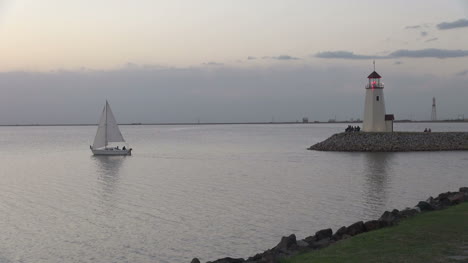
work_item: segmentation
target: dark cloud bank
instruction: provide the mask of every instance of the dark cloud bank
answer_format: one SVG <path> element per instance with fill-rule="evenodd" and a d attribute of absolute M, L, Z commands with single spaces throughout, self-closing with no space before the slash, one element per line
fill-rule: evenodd
<path fill-rule="evenodd" d="M 333 59 L 366 59 L 385 58 L 382 56 L 377 56 L 364 55 L 354 54 L 353 52 L 347 51 L 327 51 L 323 52 L 319 52 L 314 56 L 320 58 Z"/>
<path fill-rule="evenodd" d="M 446 30 L 459 28 L 468 27 L 468 19 L 463 19 L 463 18 L 458 20 L 450 22 L 442 22 L 436 25 L 437 29 L 442 30 Z M 414 25 L 406 26 L 405 29 L 409 30 L 418 29 L 427 28 L 430 26 L 427 24 L 423 24 L 421 25 Z M 426 36 L 422 34 L 425 32 L 421 32 L 421 36 Z"/>
<path fill-rule="evenodd" d="M 277 56 L 263 56 L 262 59 L 270 59 L 283 61 L 294 60 L 298 60 L 301 58 L 291 56 L 289 55 L 281 55 Z M 248 57 L 249 60 L 255 59 L 255 57 Z"/>
<path fill-rule="evenodd" d="M 281 56 L 272 57 L 272 59 L 281 60 L 298 60 L 299 58 L 288 55 L 279 55 Z"/>
<path fill-rule="evenodd" d="M 468 19 L 461 19 L 451 22 L 444 22 L 437 24 L 437 28 L 440 30 L 444 30 L 453 29 L 457 28 L 468 27 Z"/>
<path fill-rule="evenodd" d="M 196 122 L 199 117 L 202 122 L 245 122 L 270 121 L 273 116 L 278 121 L 294 121 L 306 116 L 311 120 L 327 120 L 337 115 L 338 119 L 362 118 L 365 81 L 372 68 L 349 67 L 345 66 L 324 69 L 308 66 L 243 69 L 223 67 L 169 68 L 133 65 L 118 70 L 106 71 L 83 70 L 74 72 L 62 71 L 45 73 L 29 72 L 12 72 L 0 73 L 0 124 L 31 124 L 96 123 L 105 100 L 109 100 L 119 122 L 127 123 L 138 122 Z M 446 114 L 457 113 L 468 113 L 468 106 L 465 101 L 468 96 L 464 77 L 452 78 L 440 78 L 432 76 L 414 76 L 381 71 L 386 85 L 386 102 L 388 110 L 400 118 L 407 118 L 411 115 L 417 118 L 430 118 L 431 97 L 436 95 Z M 454 92 L 446 92 L 449 88 Z"/>

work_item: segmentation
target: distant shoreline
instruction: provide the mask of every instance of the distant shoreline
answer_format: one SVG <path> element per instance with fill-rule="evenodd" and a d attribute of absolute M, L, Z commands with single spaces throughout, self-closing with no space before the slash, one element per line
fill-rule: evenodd
<path fill-rule="evenodd" d="M 315 121 L 311 122 L 223 122 L 191 123 L 121 123 L 117 125 L 130 126 L 134 126 L 143 125 L 152 126 L 185 125 L 246 125 L 257 125 L 280 124 L 305 124 L 303 125 L 312 124 L 360 124 L 363 122 L 341 121 L 332 121 L 334 122 L 326 121 Z M 29 127 L 40 126 L 38 127 L 47 126 L 95 126 L 98 124 L 0 124 L 0 127 Z M 398 120 L 394 123 L 468 123 L 468 120 L 446 120 L 434 121 L 426 120 L 416 121 L 402 120 Z"/>

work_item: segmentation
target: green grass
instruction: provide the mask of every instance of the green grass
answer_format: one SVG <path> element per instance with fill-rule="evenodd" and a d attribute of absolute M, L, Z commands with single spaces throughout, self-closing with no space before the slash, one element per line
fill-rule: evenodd
<path fill-rule="evenodd" d="M 298 255 L 290 259 L 282 261 L 285 263 L 306 263 L 318 262 L 322 263 L 343 262 L 451 262 L 448 256 L 459 255 L 464 255 L 461 246 L 468 246 L 468 203 L 465 203 L 443 210 L 432 212 L 423 213 L 411 218 L 402 221 L 399 225 L 359 235 L 339 242 L 327 248 Z"/>

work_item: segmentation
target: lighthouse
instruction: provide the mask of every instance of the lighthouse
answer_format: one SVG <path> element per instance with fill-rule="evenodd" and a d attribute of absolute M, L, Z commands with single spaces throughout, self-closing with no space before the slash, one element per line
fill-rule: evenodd
<path fill-rule="evenodd" d="M 381 77 L 375 70 L 375 65 L 374 70 L 368 77 L 368 82 L 365 87 L 366 92 L 365 101 L 364 113 L 363 130 L 365 132 L 393 132 L 393 122 L 394 118 L 392 114 L 387 115 L 385 109 L 384 92 L 383 94 L 384 85 L 381 81 Z"/>

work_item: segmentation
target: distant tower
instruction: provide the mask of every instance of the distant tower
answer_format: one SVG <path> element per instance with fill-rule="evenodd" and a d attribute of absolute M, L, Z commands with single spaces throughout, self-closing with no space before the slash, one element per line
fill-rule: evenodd
<path fill-rule="evenodd" d="M 436 99 L 434 96 L 433 99 L 432 110 L 431 117 L 431 121 L 436 121 L 437 119 L 436 103 Z"/>
<path fill-rule="evenodd" d="M 368 77 L 368 83 L 365 88 L 366 92 L 365 105 L 364 112 L 363 131 L 368 132 L 393 132 L 393 122 L 394 118 L 393 115 L 386 115 L 384 96 L 383 91 L 384 85 L 381 81 L 381 77 L 375 70 L 375 60 L 374 63 L 374 70 Z"/>

